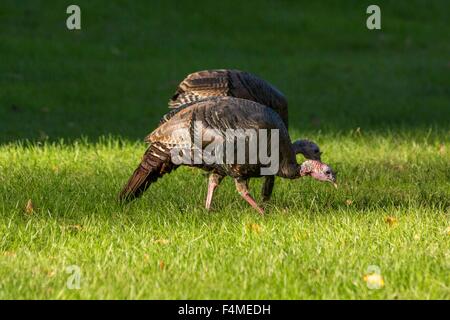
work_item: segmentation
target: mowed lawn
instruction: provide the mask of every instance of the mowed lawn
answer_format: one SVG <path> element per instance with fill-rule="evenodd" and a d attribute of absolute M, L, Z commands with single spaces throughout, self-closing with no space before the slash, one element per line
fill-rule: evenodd
<path fill-rule="evenodd" d="M 66 8 L 72 1 L 2 1 L 0 8 L 0 299 L 26 298 L 193 299 L 450 299 L 450 27 L 446 16 L 450 8 L 447 1 L 378 2 L 382 11 L 382 31 L 368 31 L 365 25 L 367 3 L 358 1 L 311 3 L 304 1 L 200 3 L 143 3 L 78 1 L 82 14 L 82 31 L 68 31 L 65 26 Z M 261 217 L 240 198 L 229 178 L 218 188 L 211 213 L 204 209 L 207 178 L 199 169 L 181 168 L 159 180 L 138 201 L 122 206 L 116 202 L 117 193 L 135 168 L 145 148 L 142 138 L 155 127 L 178 83 L 187 73 L 208 68 L 235 68 L 250 71 L 272 82 L 287 95 L 290 105 L 290 135 L 294 139 L 307 137 L 317 142 L 324 152 L 322 159 L 338 171 L 339 189 L 307 178 L 292 181 L 277 179 L 272 200 L 265 205 L 266 215 Z M 251 191 L 260 203 L 261 179 L 251 181 Z M 72 288 L 74 267 L 80 271 L 80 289 Z M 380 276 L 369 276 L 376 269 Z"/>

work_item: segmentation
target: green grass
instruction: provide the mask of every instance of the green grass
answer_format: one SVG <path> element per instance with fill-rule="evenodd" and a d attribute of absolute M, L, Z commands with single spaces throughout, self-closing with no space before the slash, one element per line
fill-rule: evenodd
<path fill-rule="evenodd" d="M 65 29 L 65 9 L 72 1 L 1 1 L 0 14 L 0 299 L 24 298 L 129 298 L 366 299 L 450 299 L 450 79 L 449 75 L 450 27 L 445 16 L 449 9 L 448 1 L 422 2 L 380 1 L 383 31 L 369 32 L 365 27 L 367 1 L 330 1 L 321 5 L 305 2 L 227 2 L 218 4 L 154 3 L 103 2 L 77 1 L 82 10 L 82 31 L 70 32 Z M 265 205 L 267 214 L 261 218 L 239 197 L 230 178 L 219 187 L 211 213 L 203 209 L 207 181 L 202 171 L 183 167 L 154 184 L 142 198 L 125 207 L 116 203 L 116 196 L 146 149 L 141 139 L 154 128 L 178 82 L 190 71 L 221 67 L 237 68 L 253 72 L 273 82 L 289 97 L 291 138 L 307 137 L 316 140 L 324 151 L 324 160 L 338 170 L 339 190 L 306 178 L 295 181 L 277 179 L 273 199 Z M 385 284 L 380 290 L 370 290 L 363 278 L 371 264 L 380 267 Z M 73 265 L 81 267 L 81 289 L 68 290 L 66 267 Z M 261 180 L 251 181 L 252 194 L 260 201 Z M 24 210 L 29 198 L 34 202 L 34 212 L 28 215 Z"/>

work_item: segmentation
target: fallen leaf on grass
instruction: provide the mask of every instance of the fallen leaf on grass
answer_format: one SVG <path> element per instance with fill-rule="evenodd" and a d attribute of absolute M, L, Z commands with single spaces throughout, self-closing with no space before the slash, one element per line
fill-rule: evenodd
<path fill-rule="evenodd" d="M 348 198 L 345 202 L 347 206 L 349 206 L 353 204 L 353 200 L 349 199 Z"/>
<path fill-rule="evenodd" d="M 61 226 L 61 229 L 64 230 L 75 232 L 79 232 L 83 230 L 83 226 L 78 224 L 73 224 L 75 225 L 65 225 Z"/>
<path fill-rule="evenodd" d="M 55 276 L 56 274 L 56 270 L 49 270 L 47 273 L 47 277 L 48 277 L 50 278 Z"/>
<path fill-rule="evenodd" d="M 155 240 L 154 241 L 155 244 L 167 245 L 170 241 L 167 239 L 157 239 Z"/>
<path fill-rule="evenodd" d="M 261 233 L 262 229 L 262 227 L 258 224 L 254 223 L 250 223 L 246 225 L 247 230 L 254 233 L 258 234 Z"/>
<path fill-rule="evenodd" d="M 322 274 L 321 273 L 320 269 L 316 268 L 311 268 L 313 267 L 309 268 L 308 267 L 308 271 L 313 274 L 318 275 Z"/>
<path fill-rule="evenodd" d="M 29 215 L 33 214 L 34 212 L 34 207 L 33 203 L 31 199 L 29 199 L 27 203 L 25 208 L 25 212 Z"/>
<path fill-rule="evenodd" d="M 364 275 L 363 279 L 366 283 L 369 288 L 372 289 L 379 289 L 384 287 L 385 283 L 383 278 L 382 275 L 381 275 L 377 273 L 371 273 L 373 274 L 368 274 Z"/>
<path fill-rule="evenodd" d="M 165 268 L 165 264 L 163 260 L 159 260 L 159 268 L 160 270 L 164 270 Z"/>
<path fill-rule="evenodd" d="M 305 233 L 301 233 L 293 234 L 293 239 L 297 242 L 304 241 L 302 240 L 306 240 L 311 236 L 308 233 L 304 232 Z"/>
<path fill-rule="evenodd" d="M 14 252 L 9 251 L 5 251 L 3 254 L 3 256 L 10 257 L 15 257 L 16 255 L 16 253 Z"/>
<path fill-rule="evenodd" d="M 73 225 L 69 225 L 66 227 L 70 230 L 76 231 L 80 231 L 84 228 L 81 225 L 77 224 Z"/>
<path fill-rule="evenodd" d="M 398 222 L 397 218 L 396 218 L 392 216 L 389 216 L 385 218 L 385 222 L 390 226 L 395 226 Z"/>

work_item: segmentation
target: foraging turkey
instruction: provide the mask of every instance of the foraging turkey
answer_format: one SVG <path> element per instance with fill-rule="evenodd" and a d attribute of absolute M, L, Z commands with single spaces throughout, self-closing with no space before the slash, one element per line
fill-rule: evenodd
<path fill-rule="evenodd" d="M 329 166 L 316 160 L 308 160 L 299 165 L 296 160 L 296 152 L 283 121 L 278 114 L 270 108 L 249 100 L 231 97 L 214 97 L 190 103 L 180 111 L 174 114 L 145 138 L 150 145 L 143 157 L 141 162 L 119 195 L 120 200 L 130 200 L 140 195 L 156 180 L 180 165 L 185 164 L 189 166 L 198 167 L 214 174 L 219 180 L 228 175 L 235 179 L 236 188 L 240 195 L 254 208 L 262 214 L 263 210 L 255 201 L 248 191 L 248 180 L 253 177 L 262 177 L 261 170 L 264 166 L 260 158 L 253 164 L 246 158 L 244 163 L 224 162 L 207 163 L 205 161 L 175 164 L 173 157 L 178 155 L 180 148 L 188 148 L 190 152 L 205 151 L 212 142 L 227 140 L 227 130 L 231 129 L 256 130 L 266 129 L 268 132 L 273 129 L 279 129 L 278 149 L 279 167 L 275 174 L 281 177 L 291 179 L 299 178 L 308 175 L 320 181 L 327 181 L 335 184 L 335 175 Z M 206 207 L 209 207 L 216 184 L 212 183 L 208 188 Z M 190 144 L 196 131 L 201 137 L 201 144 Z M 188 137 L 177 134 L 183 130 L 189 133 Z M 245 140 L 246 145 L 249 140 Z"/>
<path fill-rule="evenodd" d="M 254 101 L 271 108 L 280 115 L 287 129 L 288 127 L 288 104 L 286 99 L 282 93 L 276 88 L 264 80 L 252 74 L 238 70 L 218 69 L 216 70 L 206 70 L 193 73 L 188 75 L 178 86 L 177 90 L 169 102 L 169 107 L 173 109 L 168 115 L 161 120 L 161 124 L 168 118 L 193 102 L 209 97 L 218 96 L 230 96 Z M 320 149 L 314 142 L 307 140 L 297 140 L 294 144 L 296 154 L 301 153 L 306 159 L 321 160 L 321 154 Z M 266 176 L 262 192 L 264 201 L 268 200 L 271 196 L 274 184 L 274 176 Z M 210 176 L 209 180 L 209 184 L 218 184 L 222 180 L 217 176 Z"/>

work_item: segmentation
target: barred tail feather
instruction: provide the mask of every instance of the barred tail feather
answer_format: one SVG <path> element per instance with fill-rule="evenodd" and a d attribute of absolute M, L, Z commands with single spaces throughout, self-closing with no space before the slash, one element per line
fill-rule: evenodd
<path fill-rule="evenodd" d="M 122 190 L 119 195 L 119 200 L 124 202 L 133 200 L 138 197 L 154 182 L 165 174 L 173 170 L 174 166 L 170 159 L 170 155 L 169 150 L 162 145 L 155 143 L 148 148 L 143 157 L 141 162 Z"/>
<path fill-rule="evenodd" d="M 168 104 L 170 109 L 174 109 L 178 108 L 183 105 L 186 104 L 192 103 L 202 99 L 203 98 L 208 96 L 206 93 L 204 96 L 192 92 L 191 93 L 187 93 L 175 94 L 169 102 Z"/>

